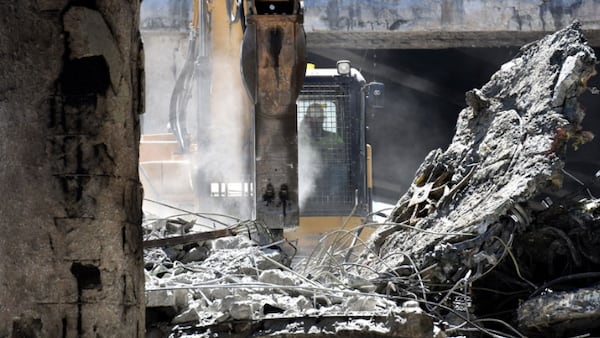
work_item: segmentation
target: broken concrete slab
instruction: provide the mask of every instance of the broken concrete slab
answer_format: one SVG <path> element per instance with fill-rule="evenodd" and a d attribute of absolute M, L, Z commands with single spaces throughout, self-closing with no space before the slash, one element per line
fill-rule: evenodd
<path fill-rule="evenodd" d="M 600 250 L 594 249 L 599 238 L 597 200 L 578 183 L 580 191 L 564 189 L 563 181 L 575 179 L 563 170 L 567 150 L 593 140 L 593 135 L 583 129 L 584 110 L 577 101 L 578 96 L 588 90 L 587 80 L 595 74 L 596 56 L 583 37 L 578 22 L 564 29 L 523 47 L 516 58 L 502 66 L 482 88 L 466 93 L 467 108 L 462 110 L 457 121 L 456 133 L 449 148 L 431 151 L 417 171 L 412 185 L 399 200 L 386 222 L 380 225 L 368 242 L 366 250 L 349 271 L 374 282 L 379 292 L 418 299 L 430 315 L 449 323 L 449 332 L 466 333 L 461 328 L 483 332 L 513 334 L 517 307 L 543 283 L 564 274 L 597 271 L 600 266 Z"/>
<path fill-rule="evenodd" d="M 555 337 L 574 336 L 578 334 L 583 334 L 600 327 L 600 288 L 597 286 L 590 288 L 585 288 L 562 292 L 553 292 L 549 290 L 544 294 L 531 299 L 523 303 L 518 310 L 518 320 L 521 328 L 526 332 L 532 335 L 541 335 L 545 337 Z"/>
<path fill-rule="evenodd" d="M 383 314 L 363 313 L 350 316 L 333 314 L 329 315 L 311 315 L 264 318 L 257 321 L 249 321 L 223 322 L 219 324 L 207 327 L 199 327 L 179 325 L 173 329 L 173 335 L 179 337 L 191 337 L 195 338 L 210 337 L 215 334 L 234 338 L 251 337 L 290 338 L 319 337 L 348 337 L 361 338 L 384 337 L 417 338 L 426 338 L 433 337 L 436 331 L 436 338 L 446 337 L 439 330 L 435 330 L 430 318 L 421 314 L 401 313 Z"/>
<path fill-rule="evenodd" d="M 322 335 L 368 337 L 433 337 L 433 324 L 431 317 L 422 312 L 418 305 L 412 307 L 400 305 L 384 296 L 376 293 L 364 293 L 343 285 L 324 284 L 293 271 L 285 265 L 285 255 L 276 248 L 261 247 L 241 234 L 214 240 L 205 259 L 185 263 L 175 257 L 172 261 L 166 253 L 160 254 L 161 248 L 146 248 L 145 253 L 152 262 L 146 266 L 146 284 L 147 308 L 150 314 L 167 320 L 175 336 L 203 337 L 215 333 L 234 337 L 261 336 L 287 336 Z M 183 298 L 187 301 L 184 307 L 178 299 Z M 298 324 L 305 321 L 306 325 Z"/>
<path fill-rule="evenodd" d="M 459 115 L 456 133 L 446 152 L 439 149 L 431 152 L 418 170 L 412 186 L 400 199 L 385 225 L 379 228 L 369 242 L 370 252 L 361 261 L 384 274 L 408 275 L 420 273 L 422 278 L 434 283 L 457 283 L 471 270 L 471 280 L 479 277 L 505 255 L 507 243 L 529 226 L 530 214 L 521 206 L 545 190 L 561 187 L 564 150 L 567 144 L 577 144 L 588 140 L 591 136 L 582 130 L 583 109 L 576 104 L 577 95 L 586 90 L 586 80 L 595 73 L 596 58 L 591 47 L 586 44 L 579 27 L 578 23 L 522 48 L 518 57 L 502 66 L 482 88 L 470 91 L 466 97 L 468 105 Z M 408 263 L 407 254 L 414 261 Z"/>

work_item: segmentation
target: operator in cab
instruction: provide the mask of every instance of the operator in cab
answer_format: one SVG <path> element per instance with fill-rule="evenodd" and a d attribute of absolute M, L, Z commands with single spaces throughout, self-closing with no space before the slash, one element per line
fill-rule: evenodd
<path fill-rule="evenodd" d="M 329 131 L 324 128 L 325 117 L 324 106 L 326 105 L 319 103 L 312 103 L 307 108 L 304 117 L 300 123 L 299 130 L 299 135 L 301 142 L 310 142 L 307 144 L 319 144 L 323 145 L 326 144 L 337 144 L 342 142 L 342 139 L 334 132 Z"/>
<path fill-rule="evenodd" d="M 346 166 L 342 165 L 344 161 L 344 146 L 343 138 L 335 132 L 335 111 L 326 111 L 330 115 L 326 117 L 325 110 L 329 105 L 322 103 L 311 103 L 306 109 L 303 119 L 299 122 L 298 135 L 299 167 L 303 173 L 299 179 L 301 186 L 318 187 L 330 187 L 326 190 L 311 191 L 310 196 L 319 202 L 340 200 L 348 181 L 348 174 Z"/>

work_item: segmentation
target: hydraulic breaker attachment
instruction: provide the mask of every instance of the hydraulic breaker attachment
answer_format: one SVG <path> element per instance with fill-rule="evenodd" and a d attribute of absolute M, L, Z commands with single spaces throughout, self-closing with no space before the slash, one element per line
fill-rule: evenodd
<path fill-rule="evenodd" d="M 256 1 L 247 1 L 246 27 L 242 47 L 242 73 L 248 91 L 254 106 L 255 122 L 255 184 L 256 218 L 272 229 L 297 226 L 299 222 L 298 191 L 298 165 L 296 100 L 301 89 L 306 68 L 305 53 L 305 36 L 302 25 L 303 15 L 301 1 Z"/>

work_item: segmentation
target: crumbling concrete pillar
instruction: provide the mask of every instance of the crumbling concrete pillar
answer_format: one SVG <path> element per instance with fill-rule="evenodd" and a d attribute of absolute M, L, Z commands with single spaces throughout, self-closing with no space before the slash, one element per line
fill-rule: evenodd
<path fill-rule="evenodd" d="M 2 18 L 0 26 L 0 133 L 4 138 L 1 144 L 0 185 L 3 196 L 0 206 L 0 337 L 144 337 L 144 321 L 141 234 L 141 208 L 142 194 L 138 176 L 139 113 L 143 110 L 143 70 L 142 49 L 138 31 L 139 1 L 109 0 L 101 1 L 25 0 L 0 3 Z"/>

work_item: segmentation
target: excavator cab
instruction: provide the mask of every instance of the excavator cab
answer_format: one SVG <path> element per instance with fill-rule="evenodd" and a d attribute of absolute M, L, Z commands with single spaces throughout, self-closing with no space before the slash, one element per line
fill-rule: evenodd
<path fill-rule="evenodd" d="M 376 82 L 367 83 L 361 73 L 350 65 L 349 61 L 338 61 L 336 68 L 314 68 L 311 64 L 307 68 L 304 83 L 297 101 L 298 149 L 300 225 L 297 229 L 289 232 L 287 237 L 298 240 L 300 249 L 306 254 L 308 249 L 313 248 L 324 233 L 338 229 L 344 226 L 348 228 L 360 224 L 372 211 L 371 191 L 372 187 L 372 177 L 371 148 L 366 142 L 366 115 L 372 111 L 382 107 L 384 88 L 383 84 Z"/>

